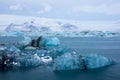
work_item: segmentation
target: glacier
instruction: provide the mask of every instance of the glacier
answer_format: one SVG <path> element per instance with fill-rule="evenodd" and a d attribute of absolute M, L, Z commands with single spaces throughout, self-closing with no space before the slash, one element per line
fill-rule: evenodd
<path fill-rule="evenodd" d="M 26 67 L 28 68 L 42 66 L 47 66 L 51 67 L 54 71 L 67 70 L 71 70 L 80 69 L 78 70 L 85 69 L 91 69 L 98 68 L 111 65 L 114 61 L 108 58 L 101 55 L 95 54 L 79 54 L 77 53 L 73 50 L 61 45 L 60 40 L 56 37 L 41 37 L 41 39 L 37 38 L 32 39 L 29 35 L 29 37 L 24 36 L 24 40 L 23 40 L 19 43 L 17 45 L 5 46 L 0 46 L 0 68 L 17 68 Z M 31 43 L 32 40 L 35 40 L 37 42 L 38 46 L 32 46 Z M 20 45 L 21 44 L 23 45 Z M 22 47 L 24 48 L 21 48 Z"/>

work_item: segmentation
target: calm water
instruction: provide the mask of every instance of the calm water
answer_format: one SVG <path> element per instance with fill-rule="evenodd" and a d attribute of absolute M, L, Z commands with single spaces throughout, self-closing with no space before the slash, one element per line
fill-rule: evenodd
<path fill-rule="evenodd" d="M 74 50 L 79 54 L 94 53 L 100 54 L 113 59 L 118 63 L 115 65 L 114 65 L 107 67 L 97 69 L 93 69 L 85 71 L 70 71 L 54 72 L 49 68 L 42 67 L 38 67 L 33 69 L 30 69 L 26 70 L 26 69 L 14 71 L 6 71 L 0 72 L 0 80 L 120 80 L 120 48 L 120 37 L 116 37 L 112 38 L 60 38 L 62 44 Z"/>

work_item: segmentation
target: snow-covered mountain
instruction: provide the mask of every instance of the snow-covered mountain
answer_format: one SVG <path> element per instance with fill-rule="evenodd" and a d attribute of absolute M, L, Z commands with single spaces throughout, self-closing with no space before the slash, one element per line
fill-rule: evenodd
<path fill-rule="evenodd" d="M 23 16 L 7 15 L 0 15 L 1 20 L 0 21 L 0 31 L 3 32 L 16 32 L 14 31 L 21 32 L 34 32 L 35 35 L 39 33 L 46 35 L 47 33 L 47 35 L 68 36 L 95 36 L 93 35 L 101 36 L 116 35 L 116 33 L 118 33 L 120 29 L 119 25 L 120 25 L 116 20 L 116 22 L 114 21 L 107 21 L 109 22 L 105 21 L 104 22 L 92 21 L 83 21 L 85 22 L 81 21 L 64 20 L 57 19 L 53 19 L 43 18 Z M 30 33 L 31 35 L 34 33 Z"/>
<path fill-rule="evenodd" d="M 19 31 L 28 32 L 39 31 L 37 27 L 34 23 L 33 21 L 29 22 L 26 22 L 20 25 L 21 24 L 18 25 L 13 23 L 8 25 L 5 30 L 6 31 L 10 32 L 11 31 Z"/>
<path fill-rule="evenodd" d="M 62 25 L 61 26 L 61 30 L 68 31 L 76 31 L 80 28 L 76 26 L 77 25 L 69 24 L 70 23 L 67 24 L 67 23 Z"/>
<path fill-rule="evenodd" d="M 0 15 L 0 18 L 3 20 L 0 20 L 0 26 L 2 26 L 0 29 L 2 31 L 7 31 L 5 30 L 10 31 L 41 31 L 44 27 L 44 32 L 46 28 L 46 30 L 56 31 L 60 31 L 59 26 L 56 20 L 44 18 L 32 17 L 21 16 L 7 15 Z"/>
<path fill-rule="evenodd" d="M 87 31 L 85 30 L 94 31 L 116 31 L 120 30 L 119 24 L 117 23 L 116 25 L 115 21 L 90 21 L 92 22 L 88 21 L 76 21 L 68 20 L 52 19 L 45 18 L 31 17 L 22 16 L 8 15 L 0 15 L 0 28 L 1 26 L 0 30 L 15 31 L 20 31 L 18 30 L 23 31 L 21 30 L 26 31 L 43 31 L 41 30 L 46 31 L 52 31 L 56 32 L 67 31 Z"/>

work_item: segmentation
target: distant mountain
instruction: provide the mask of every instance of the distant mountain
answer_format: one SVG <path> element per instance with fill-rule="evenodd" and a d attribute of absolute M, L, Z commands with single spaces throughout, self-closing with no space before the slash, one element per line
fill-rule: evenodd
<path fill-rule="evenodd" d="M 48 27 L 41 27 L 39 31 L 44 32 L 50 32 L 52 30 Z"/>
<path fill-rule="evenodd" d="M 62 25 L 61 24 L 61 29 L 65 31 L 74 31 L 78 30 L 78 27 L 77 26 L 72 24 L 67 23 Z"/>
<path fill-rule="evenodd" d="M 17 24 L 13 23 L 9 25 L 7 26 L 9 27 L 6 27 L 5 31 L 9 31 L 7 32 L 14 31 L 19 31 L 28 32 L 39 31 L 39 30 L 36 25 L 35 25 L 33 21 L 29 22 L 26 22 L 22 24 Z"/>
<path fill-rule="evenodd" d="M 1 18 L 0 23 L 0 31 L 16 31 L 31 32 L 38 31 L 43 32 L 41 31 L 46 32 L 61 32 L 68 31 L 66 32 L 73 31 L 79 32 L 84 31 L 106 31 L 117 32 L 115 31 L 119 32 L 120 28 L 118 24 L 120 23 L 117 20 L 117 24 L 116 26 L 115 21 L 111 22 L 113 21 L 79 21 L 69 20 L 55 19 L 43 18 L 35 17 L 25 16 L 9 15 L 5 15 L 1 14 L 0 17 Z M 2 26 L 3 25 L 5 26 Z"/>

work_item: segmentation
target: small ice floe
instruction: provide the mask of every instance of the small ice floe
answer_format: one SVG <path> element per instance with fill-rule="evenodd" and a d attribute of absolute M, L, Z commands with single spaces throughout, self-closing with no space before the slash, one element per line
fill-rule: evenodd
<path fill-rule="evenodd" d="M 44 63 L 48 63 L 52 61 L 52 57 L 48 56 L 43 56 L 45 57 L 41 57 L 41 59 Z"/>

